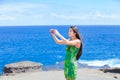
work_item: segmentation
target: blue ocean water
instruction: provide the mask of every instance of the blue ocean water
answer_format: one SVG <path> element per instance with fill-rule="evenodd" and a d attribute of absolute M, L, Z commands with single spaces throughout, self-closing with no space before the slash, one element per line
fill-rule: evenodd
<path fill-rule="evenodd" d="M 67 38 L 68 38 L 68 34 L 69 26 L 61 25 L 54 26 L 50 25 L 51 26 L 22 26 L 0 27 L 0 74 L 5 64 L 27 60 L 43 63 L 41 64 L 46 65 L 53 65 L 62 61 L 64 61 L 66 46 L 67 45 L 57 45 L 52 38 L 52 37 L 49 31 L 52 28 L 58 29 L 58 30 L 61 34 Z M 101 66 L 107 64 L 112 67 L 120 67 L 120 26 L 105 25 L 99 26 L 101 25 L 93 25 L 95 26 L 90 25 L 84 26 L 86 25 L 79 25 L 78 27 L 83 39 L 84 46 L 83 49 L 83 54 L 80 60 L 79 61 L 80 63 L 84 63 L 93 66 Z"/>

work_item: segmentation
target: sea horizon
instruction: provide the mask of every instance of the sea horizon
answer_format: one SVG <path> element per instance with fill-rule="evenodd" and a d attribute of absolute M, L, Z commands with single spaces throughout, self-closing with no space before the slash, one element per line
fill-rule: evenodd
<path fill-rule="evenodd" d="M 0 25 L 0 27 L 24 27 L 28 26 L 31 27 L 29 26 L 34 27 L 32 26 L 37 27 L 42 27 L 55 26 L 83 26 L 87 27 L 87 26 L 91 27 L 96 26 L 96 27 L 100 26 L 103 27 L 101 26 L 107 27 L 114 26 L 118 26 L 119 28 L 120 25 L 118 24 L 112 24 L 114 25 L 108 24 L 92 24 L 94 25 L 88 24 L 74 24 L 76 25 L 72 24 L 74 25 L 70 24 L 66 25 L 67 24 L 60 24 L 62 25 L 56 24 L 55 25 L 51 24 L 50 25 L 48 24 L 46 25 Z"/>

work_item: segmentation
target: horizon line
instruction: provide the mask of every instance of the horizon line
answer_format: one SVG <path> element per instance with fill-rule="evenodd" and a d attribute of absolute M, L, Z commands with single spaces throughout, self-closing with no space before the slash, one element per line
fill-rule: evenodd
<path fill-rule="evenodd" d="M 64 25 L 60 25 L 56 24 L 57 25 L 52 24 L 54 25 L 0 25 L 0 27 L 17 27 L 22 26 L 20 27 L 25 26 L 72 26 L 70 24 L 66 25 L 62 24 Z M 120 23 L 119 25 L 117 24 L 112 24 L 114 25 L 108 24 L 103 24 L 105 25 L 101 24 L 93 24 L 95 25 L 91 24 L 93 25 L 89 24 L 85 25 L 84 24 L 81 24 L 77 25 L 73 25 L 76 26 L 120 26 Z"/>

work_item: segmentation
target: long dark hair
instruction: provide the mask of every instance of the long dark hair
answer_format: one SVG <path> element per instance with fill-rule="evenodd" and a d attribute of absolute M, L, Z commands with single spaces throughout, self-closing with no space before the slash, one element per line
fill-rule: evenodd
<path fill-rule="evenodd" d="M 78 29 L 76 26 L 72 26 L 70 27 L 74 32 L 75 34 L 76 32 L 76 38 L 80 40 L 81 41 L 80 46 L 80 48 L 76 56 L 76 60 L 77 60 L 81 57 L 82 53 L 83 45 L 82 39 Z"/>

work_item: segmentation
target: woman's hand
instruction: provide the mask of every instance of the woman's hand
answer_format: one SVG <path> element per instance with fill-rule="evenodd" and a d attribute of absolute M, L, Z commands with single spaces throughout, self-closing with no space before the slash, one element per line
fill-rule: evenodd
<path fill-rule="evenodd" d="M 52 35 L 53 38 L 57 44 L 66 44 L 67 39 L 66 39 L 59 33 L 57 29 L 50 29 L 50 31 Z M 60 39 L 61 37 L 61 40 L 57 38 L 57 35 Z"/>
<path fill-rule="evenodd" d="M 59 33 L 57 29 L 50 29 L 50 32 L 53 34 L 58 35 Z"/>
<path fill-rule="evenodd" d="M 53 34 L 55 34 L 55 29 L 50 29 L 50 32 Z"/>

